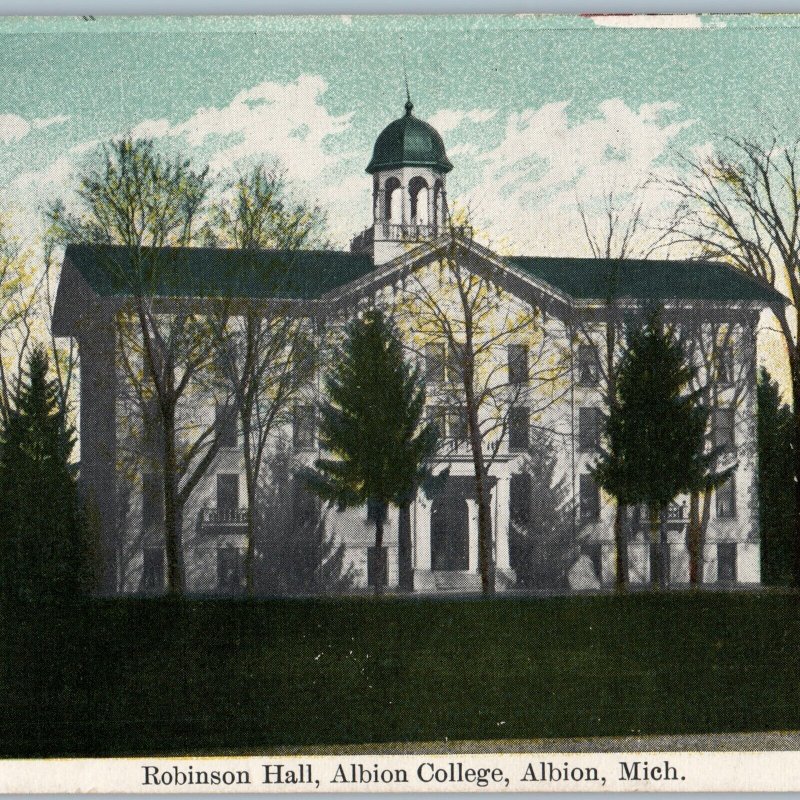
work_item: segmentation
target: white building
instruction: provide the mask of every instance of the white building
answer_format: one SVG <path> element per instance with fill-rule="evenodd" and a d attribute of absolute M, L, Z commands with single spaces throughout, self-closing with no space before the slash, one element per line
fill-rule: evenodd
<path fill-rule="evenodd" d="M 725 265 L 707 262 L 604 260 L 499 255 L 473 242 L 469 229 L 447 226 L 446 175 L 451 169 L 440 134 L 414 115 L 410 101 L 405 114 L 379 134 L 367 171 L 373 179 L 373 224 L 354 238 L 350 252 L 310 251 L 292 254 L 292 273 L 282 285 L 266 288 L 235 251 L 189 248 L 176 255 L 179 279 L 162 292 L 165 312 L 177 300 L 236 295 L 244 302 L 263 303 L 276 295 L 313 330 L 324 358 L 335 354 L 335 332 L 361 308 L 376 304 L 394 316 L 427 377 L 429 413 L 439 423 L 442 439 L 434 470 L 449 475 L 432 498 L 421 491 L 412 506 L 411 554 L 415 592 L 478 590 L 478 532 L 472 459 L 465 439 L 452 351 L 459 348 L 459 333 L 448 339 L 431 320 L 430 301 L 453 320 L 461 313 L 449 263 L 455 263 L 490 300 L 495 317 L 476 329 L 487 402 L 480 408 L 491 483 L 491 511 L 498 590 L 548 588 L 590 589 L 613 583 L 615 574 L 614 502 L 597 489 L 590 471 L 602 442 L 608 326 L 617 329 L 617 358 L 624 324 L 657 305 L 682 340 L 713 409 L 709 447 L 718 447 L 721 466 L 735 466 L 732 479 L 702 500 L 704 583 L 759 583 L 760 566 L 755 437 L 756 325 L 763 311 L 784 301 L 775 291 Z M 55 335 L 76 337 L 81 355 L 80 441 L 82 486 L 97 506 L 106 550 L 108 592 L 157 591 L 164 581 L 163 511 L 156 468 L 125 457 L 128 440 L 145 425 L 129 402 L 120 357 L 119 313 L 131 299 L 120 277 L 128 264 L 125 248 L 67 247 L 53 322 Z M 240 436 L 228 428 L 210 467 L 191 492 L 182 519 L 187 588 L 196 593 L 233 592 L 241 585 L 247 514 Z M 294 486 L 282 502 L 295 513 L 264 514 L 267 532 L 255 548 L 262 573 L 260 593 L 286 591 L 276 571 L 285 567 L 286 553 L 311 539 L 293 538 L 281 528 L 314 511 L 291 479 L 280 483 L 278 462 L 286 475 L 319 455 L 312 410 L 322 386 L 319 375 L 268 455 L 266 492 Z M 374 527 L 367 508 L 346 510 L 322 509 L 320 526 L 330 543 L 324 555 L 354 590 L 368 587 L 368 550 L 374 543 Z M 689 581 L 687 534 L 689 497 L 678 497 L 665 517 L 662 533 L 671 585 Z M 627 509 L 625 526 L 631 583 L 649 582 L 650 562 L 646 520 L 639 509 Z M 398 524 L 396 510 L 390 513 L 386 531 L 389 589 L 398 584 Z M 214 406 L 197 394 L 181 411 L 186 420 L 214 415 Z"/>

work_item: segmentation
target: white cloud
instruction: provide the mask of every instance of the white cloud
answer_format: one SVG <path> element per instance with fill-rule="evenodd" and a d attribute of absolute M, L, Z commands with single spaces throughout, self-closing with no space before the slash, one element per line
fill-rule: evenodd
<path fill-rule="evenodd" d="M 471 210 L 478 224 L 492 236 L 509 243 L 513 250 L 535 254 L 570 255 L 585 254 L 587 249 L 578 212 L 578 200 L 590 212 L 600 209 L 609 190 L 622 199 L 634 193 L 655 174 L 664 173 L 665 168 L 657 162 L 681 130 L 692 124 L 688 119 L 670 123 L 663 120 L 664 113 L 677 111 L 674 103 L 647 104 L 634 111 L 619 99 L 609 99 L 598 105 L 599 116 L 572 124 L 567 116 L 569 101 L 557 102 L 511 114 L 506 120 L 504 135 L 497 146 L 479 156 L 480 174 L 478 185 L 467 193 L 464 201 Z M 653 185 L 647 191 L 645 215 L 655 220 L 665 199 L 664 192 Z"/>
<path fill-rule="evenodd" d="M 426 120 L 439 132 L 442 133 L 448 132 L 456 128 L 465 121 L 469 121 L 478 124 L 486 122 L 494 118 L 498 114 L 497 110 L 489 109 L 475 109 L 468 111 L 449 109 L 442 109 Z"/>
<path fill-rule="evenodd" d="M 591 16 L 589 17 L 597 26 L 621 28 L 663 28 L 676 29 L 683 28 L 692 29 L 701 28 L 703 24 L 700 15 L 692 14 L 611 14 Z"/>
<path fill-rule="evenodd" d="M 7 143 L 18 141 L 26 136 L 33 130 L 43 129 L 67 121 L 69 117 L 62 115 L 46 118 L 36 118 L 30 121 L 21 116 L 12 113 L 10 114 L 0 114 L 0 142 Z"/>

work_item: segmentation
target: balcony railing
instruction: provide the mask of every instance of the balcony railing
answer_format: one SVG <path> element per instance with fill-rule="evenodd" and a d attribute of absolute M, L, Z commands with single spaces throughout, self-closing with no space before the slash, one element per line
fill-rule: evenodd
<path fill-rule="evenodd" d="M 358 252 L 368 248 L 375 240 L 384 241 L 409 242 L 424 241 L 434 239 L 450 230 L 449 226 L 433 224 L 394 224 L 386 222 L 380 222 L 366 229 L 351 241 L 351 252 Z M 469 226 L 458 226 L 451 229 L 455 234 L 464 237 L 471 238 L 474 230 Z"/>
<path fill-rule="evenodd" d="M 235 527 L 247 526 L 249 513 L 247 508 L 202 508 L 198 514 L 197 529 L 224 527 L 228 528 Z"/>

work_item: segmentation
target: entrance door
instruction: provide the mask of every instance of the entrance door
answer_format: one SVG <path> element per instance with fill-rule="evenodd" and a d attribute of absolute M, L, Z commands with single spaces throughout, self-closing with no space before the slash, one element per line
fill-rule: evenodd
<path fill-rule="evenodd" d="M 433 571 L 467 571 L 469 567 L 469 533 L 468 510 L 465 498 L 456 494 L 446 494 L 435 499 L 432 504 L 431 521 L 431 566 Z"/>

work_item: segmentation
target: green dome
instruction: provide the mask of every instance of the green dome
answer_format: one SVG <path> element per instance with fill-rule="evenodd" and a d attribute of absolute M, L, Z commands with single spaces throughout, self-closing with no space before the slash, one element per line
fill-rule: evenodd
<path fill-rule="evenodd" d="M 440 173 L 448 173 L 453 167 L 446 155 L 443 141 L 439 133 L 430 125 L 412 115 L 413 105 L 410 100 L 406 104 L 406 114 L 388 125 L 379 135 L 375 144 L 371 161 L 365 170 L 371 175 L 380 170 L 398 168 L 406 166 L 428 167 Z"/>

